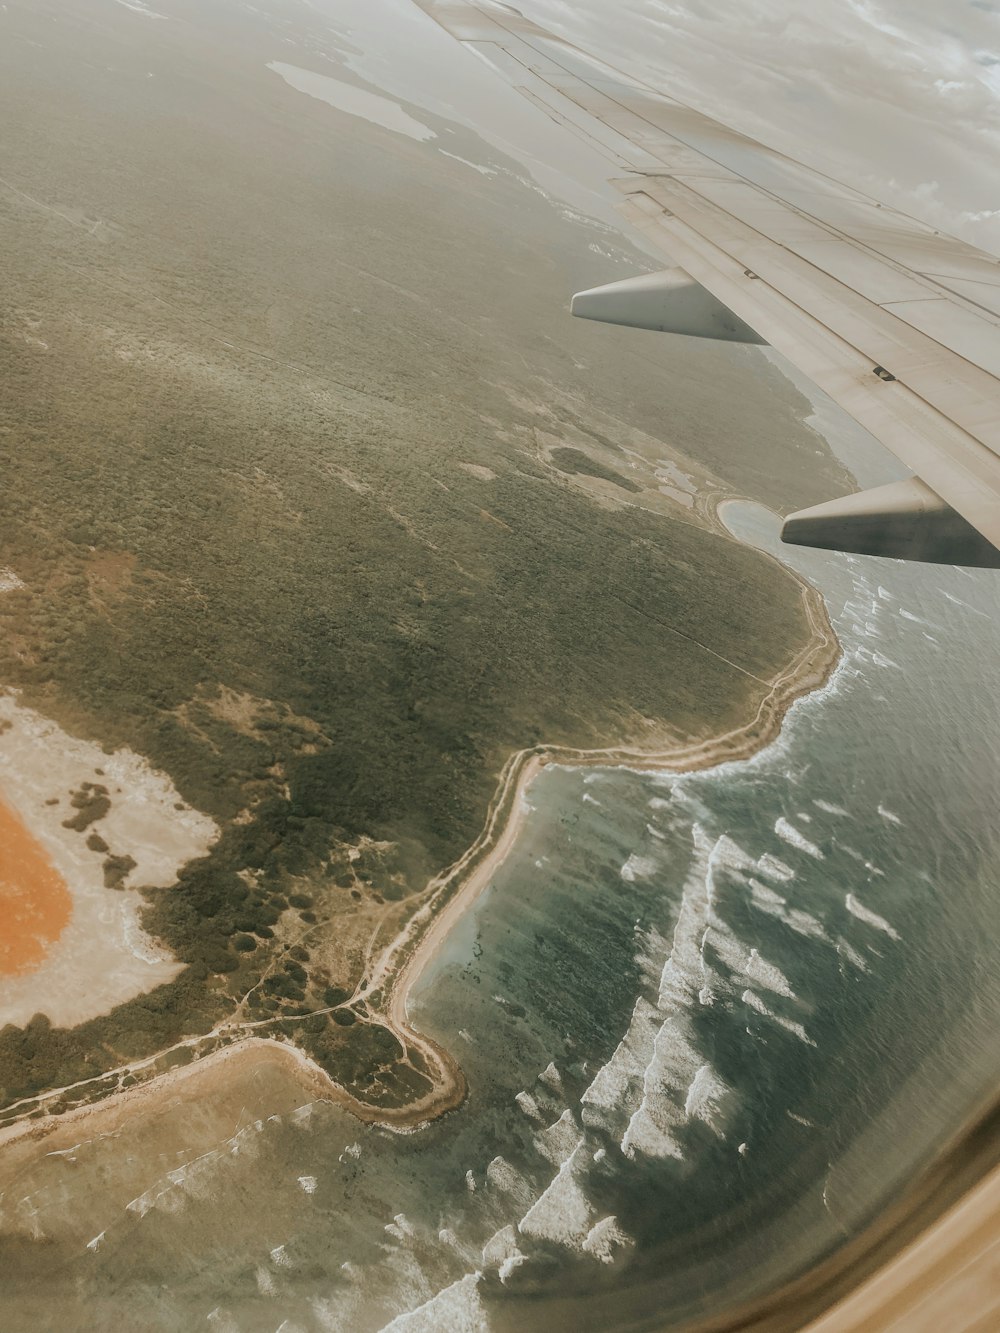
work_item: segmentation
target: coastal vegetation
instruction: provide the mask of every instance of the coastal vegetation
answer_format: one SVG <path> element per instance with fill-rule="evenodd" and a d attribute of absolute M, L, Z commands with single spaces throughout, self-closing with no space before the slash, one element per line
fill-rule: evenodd
<path fill-rule="evenodd" d="M 569 292 L 649 262 L 622 241 L 610 260 L 594 258 L 599 229 L 525 186 L 518 165 L 502 159 L 494 178 L 306 98 L 267 73 L 273 38 L 246 16 L 205 43 L 198 25 L 163 24 L 154 50 L 122 30 L 117 60 L 144 75 L 142 99 L 83 59 L 68 29 L 46 28 L 44 60 L 62 92 L 56 106 L 37 100 L 36 73 L 5 61 L 0 114 L 25 128 L 0 147 L 0 237 L 5 286 L 0 334 L 0 561 L 21 583 L 0 593 L 0 683 L 74 734 L 142 754 L 223 831 L 208 855 L 185 866 L 170 889 L 124 888 L 130 860 L 111 850 L 103 866 L 108 889 L 141 894 L 144 926 L 185 966 L 177 979 L 70 1030 L 43 1017 L 0 1031 L 0 1106 L 102 1076 L 234 1021 L 294 1042 L 355 1097 L 398 1107 L 430 1086 L 420 1052 L 403 1046 L 362 992 L 369 942 L 405 925 L 433 875 L 459 858 L 480 832 L 503 765 L 514 751 L 540 744 L 577 749 L 695 743 L 746 724 L 811 635 L 798 583 L 774 562 L 731 541 L 703 507 L 670 511 L 656 487 L 657 462 L 678 459 L 706 497 L 737 493 L 798 506 L 846 485 L 801 419 L 807 408 L 757 352 L 581 327 L 564 314 Z M 107 779 L 74 791 L 65 823 L 95 850 L 109 799 Z M 427 121 L 471 161 L 488 150 L 468 129 Z M 614 482 L 619 501 L 587 490 L 588 481 Z M 172 75 L 185 69 L 183 115 Z M 538 436 L 564 441 L 546 456 Z"/>

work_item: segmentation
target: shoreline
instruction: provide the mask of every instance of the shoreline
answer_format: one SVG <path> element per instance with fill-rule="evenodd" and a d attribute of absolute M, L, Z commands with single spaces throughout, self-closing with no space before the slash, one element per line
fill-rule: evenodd
<path fill-rule="evenodd" d="M 0 1128 L 0 1150 L 31 1141 L 41 1143 L 59 1131 L 86 1123 L 97 1134 L 113 1132 L 118 1122 L 147 1103 L 153 1104 L 174 1095 L 185 1083 L 212 1082 L 223 1072 L 228 1074 L 234 1065 L 258 1066 L 262 1060 L 273 1060 L 289 1066 L 300 1086 L 315 1101 L 327 1101 L 350 1113 L 361 1122 L 406 1132 L 415 1127 L 408 1124 L 413 1105 L 402 1108 L 380 1108 L 361 1102 L 335 1082 L 304 1052 L 292 1043 L 275 1038 L 252 1035 L 238 1038 L 230 1044 L 199 1058 L 117 1091 L 95 1102 L 84 1103 L 57 1114 L 51 1113 L 35 1119 L 18 1120 Z M 100 1128 L 102 1119 L 111 1123 Z"/>
<path fill-rule="evenodd" d="M 774 682 L 750 722 L 718 737 L 659 751 L 621 747 L 585 750 L 541 746 L 515 753 L 505 767 L 482 835 L 458 862 L 431 882 L 432 899 L 415 913 L 396 939 L 387 946 L 369 972 L 367 990 L 385 987 L 389 999 L 382 1012 L 392 1033 L 407 1046 L 416 1044 L 426 1059 L 430 1054 L 446 1078 L 439 1109 L 427 1112 L 424 1098 L 412 1129 L 456 1107 L 457 1080 L 464 1087 L 464 1075 L 451 1055 L 411 1025 L 408 1009 L 411 991 L 440 949 L 454 925 L 487 888 L 513 848 L 528 811 L 524 797 L 532 781 L 547 766 L 623 768 L 646 772 L 665 771 L 681 774 L 749 760 L 777 740 L 786 714 L 797 700 L 823 687 L 833 675 L 842 653 L 821 595 L 802 579 L 802 597 L 813 633 L 810 642 Z M 411 939 L 417 925 L 422 927 L 415 942 Z M 506 810 L 498 831 L 494 828 Z"/>
<path fill-rule="evenodd" d="M 62 1112 L 11 1121 L 0 1128 L 0 1147 L 25 1139 L 44 1140 L 60 1126 L 104 1116 L 113 1119 L 123 1108 L 170 1094 L 179 1084 L 199 1074 L 209 1079 L 227 1062 L 267 1058 L 293 1061 L 295 1075 L 307 1092 L 341 1107 L 363 1123 L 402 1133 L 412 1132 L 462 1105 L 468 1092 L 462 1067 L 449 1052 L 412 1025 L 408 1013 L 410 994 L 454 926 L 490 884 L 514 846 L 528 811 L 524 796 L 533 779 L 547 766 L 625 768 L 641 771 L 694 772 L 752 758 L 777 739 L 787 712 L 797 700 L 822 687 L 831 678 L 842 653 L 820 593 L 800 578 L 801 596 L 812 633 L 808 643 L 772 684 L 750 721 L 721 735 L 660 750 L 625 746 L 588 750 L 539 745 L 513 754 L 504 766 L 481 833 L 458 860 L 430 880 L 421 895 L 425 900 L 395 937 L 373 959 L 345 1007 L 381 990 L 385 999 L 372 1014 L 408 1051 L 417 1050 L 431 1071 L 432 1089 L 423 1097 L 402 1107 L 388 1108 L 361 1101 L 329 1077 L 313 1060 L 291 1042 L 223 1028 L 178 1044 L 187 1048 L 231 1030 L 236 1040 L 201 1057 Z M 51 1090 L 46 1099 L 57 1100 L 67 1089 Z M 142 1068 L 167 1054 L 162 1052 L 137 1066 Z"/>

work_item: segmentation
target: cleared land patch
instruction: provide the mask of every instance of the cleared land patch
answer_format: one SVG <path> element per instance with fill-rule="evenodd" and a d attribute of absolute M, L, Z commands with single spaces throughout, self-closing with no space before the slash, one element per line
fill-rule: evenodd
<path fill-rule="evenodd" d="M 0 117 L 20 129 L 0 142 L 0 470 L 0 569 L 18 572 L 0 599 L 0 682 L 61 729 L 52 782 L 36 793 L 56 847 L 74 855 L 103 911 L 124 912 L 173 959 L 156 988 L 137 984 L 111 1013 L 63 1006 L 55 1026 L 27 1022 L 39 1006 L 1 986 L 0 1099 L 5 1107 L 74 1081 L 103 1096 L 103 1074 L 235 1021 L 300 1044 L 352 1095 L 397 1110 L 425 1094 L 428 1069 L 378 1020 L 380 998 L 360 990 L 375 948 L 419 910 L 427 884 L 477 839 L 509 756 L 532 746 L 651 749 L 699 742 L 747 724 L 811 634 L 798 583 L 774 562 L 737 544 L 713 521 L 715 498 L 733 493 L 798 507 L 848 485 L 802 421 L 809 406 L 754 352 L 584 326 L 564 313 L 568 293 L 652 263 L 623 243 L 608 251 L 606 232 L 558 207 L 467 128 L 422 111 L 418 118 L 467 161 L 491 161 L 497 174 L 479 175 L 436 149 L 305 96 L 266 68 L 282 56 L 307 70 L 312 50 L 337 49 L 320 11 L 301 10 L 302 46 L 291 56 L 266 7 L 184 6 L 185 21 L 150 25 L 97 0 L 56 1 L 74 21 L 54 24 L 44 6 L 17 9 L 17 40 L 0 49 Z M 164 816 L 211 820 L 157 876 L 150 870 L 150 809 L 126 802 L 111 766 L 126 751 L 169 779 Z M 662 490 L 662 459 L 693 480 L 696 499 L 686 505 Z M 67 740 L 92 747 L 78 772 L 63 766 Z M 560 471 L 550 452 L 581 465 L 590 473 Z"/>
<path fill-rule="evenodd" d="M 168 891 L 185 862 L 205 854 L 218 832 L 213 822 L 186 805 L 168 779 L 126 749 L 108 755 L 98 746 L 74 738 L 9 695 L 0 695 L 0 843 L 3 849 L 0 896 L 4 919 L 0 957 L 0 1024 L 22 1025 L 41 1013 L 51 1027 L 82 1022 L 175 978 L 182 967 L 141 928 L 143 901 L 134 886 L 159 886 Z"/>

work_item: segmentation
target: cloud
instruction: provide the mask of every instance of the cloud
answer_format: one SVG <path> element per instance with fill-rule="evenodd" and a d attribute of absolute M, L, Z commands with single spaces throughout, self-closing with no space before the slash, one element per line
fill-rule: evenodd
<path fill-rule="evenodd" d="M 641 76 L 672 95 L 832 175 L 989 249 L 1000 250 L 1000 181 L 995 166 L 1000 150 L 1000 54 L 1000 3 L 983 0 L 815 0 L 805 7 L 799 0 L 621 0 L 612 7 L 602 0 L 517 0 L 521 10 L 595 53 Z"/>

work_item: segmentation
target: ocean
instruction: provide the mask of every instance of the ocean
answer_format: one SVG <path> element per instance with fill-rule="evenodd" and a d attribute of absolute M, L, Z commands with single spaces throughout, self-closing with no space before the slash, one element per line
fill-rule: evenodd
<path fill-rule="evenodd" d="M 776 741 L 753 759 L 682 777 L 611 769 L 546 769 L 528 790 L 529 814 L 515 850 L 449 938 L 411 996 L 411 1018 L 460 1058 L 470 1093 L 461 1110 L 410 1136 L 363 1128 L 330 1106 L 262 1127 L 254 1162 L 270 1161 L 266 1207 L 226 1163 L 225 1197 L 259 1215 L 262 1241 L 253 1280 L 233 1270 L 222 1292 L 217 1268 L 190 1263 L 177 1290 L 240 1328 L 399 1330 L 671 1327 L 772 1287 L 859 1230 L 995 1091 L 1000 1060 L 1000 993 L 994 943 L 1000 926 L 999 713 L 996 696 L 1000 595 L 997 575 L 782 548 L 773 515 L 743 502 L 725 507 L 732 530 L 794 566 L 822 592 L 845 654 L 830 683 L 793 706 Z M 898 476 L 861 432 L 817 398 L 815 423 L 865 486 Z"/>
<path fill-rule="evenodd" d="M 423 978 L 414 998 L 414 1020 L 460 1053 L 474 1094 L 464 1115 L 483 1128 L 462 1159 L 490 1201 L 462 1199 L 460 1172 L 453 1173 L 454 1207 L 481 1218 L 483 1231 L 507 1217 L 519 1232 L 489 1243 L 499 1263 L 463 1297 L 488 1315 L 516 1301 L 521 1327 L 557 1325 L 567 1292 L 615 1288 L 613 1325 L 662 1327 L 767 1289 L 857 1231 L 995 1088 L 1000 1051 L 994 940 L 1000 920 L 997 825 L 996 584 L 991 575 L 782 549 L 782 554 L 822 588 L 845 653 L 828 686 L 793 706 L 778 740 L 752 760 L 688 776 L 560 769 L 543 773 L 530 789 L 531 814 L 517 851 Z M 731 506 L 727 519 L 742 537 L 776 550 L 776 521 L 754 505 Z"/>
<path fill-rule="evenodd" d="M 732 530 L 791 564 L 822 591 L 845 654 L 829 685 L 793 706 L 777 740 L 752 759 L 685 776 L 612 769 L 547 768 L 528 789 L 529 812 L 515 850 L 447 940 L 412 994 L 412 1020 L 459 1057 L 470 1093 L 460 1110 L 410 1135 L 364 1126 L 328 1102 L 266 1114 L 269 1086 L 193 1161 L 197 1108 L 178 1102 L 163 1110 L 160 1152 L 174 1151 L 176 1166 L 108 1220 L 100 1186 L 129 1172 L 125 1133 L 77 1145 L 48 1164 L 43 1187 L 9 1203 L 27 1238 L 22 1253 L 34 1327 L 279 1333 L 670 1328 L 766 1291 L 859 1231 L 995 1090 L 1000 1059 L 1000 989 L 994 943 L 1000 932 L 1000 713 L 996 700 L 1000 585 L 997 575 L 780 548 L 775 517 L 751 504 L 726 506 Z M 829 437 L 865 484 L 875 484 L 870 451 L 839 417 Z M 426 66 L 400 53 L 392 88 L 427 84 Z M 82 1247 L 58 1219 L 92 1208 L 94 1239 Z M 400 5 L 383 38 L 405 44 L 420 19 Z M 481 96 L 506 107 L 507 91 L 489 77 Z M 593 194 L 578 184 L 566 197 L 594 211 Z M 565 193 L 565 167 L 538 178 Z"/>
<path fill-rule="evenodd" d="M 410 1135 L 362 1126 L 329 1103 L 247 1124 L 104 1238 L 90 1268 L 76 1267 L 73 1305 L 90 1291 L 105 1311 L 148 1292 L 151 1327 L 277 1330 L 667 1328 L 758 1294 L 805 1267 L 865 1224 L 994 1091 L 1000 1058 L 1000 996 L 993 943 L 1000 928 L 997 710 L 994 691 L 999 611 L 995 575 L 780 549 L 824 594 L 845 653 L 829 685 L 794 704 L 776 741 L 751 760 L 683 776 L 612 769 L 547 768 L 530 787 L 523 835 L 487 890 L 454 929 L 411 995 L 413 1021 L 457 1054 L 468 1076 L 470 1095 L 462 1109 Z M 729 505 L 726 520 L 744 538 L 777 551 L 777 520 L 755 505 Z"/>
<path fill-rule="evenodd" d="M 175 1138 L 177 1166 L 114 1217 L 95 1211 L 92 1242 L 70 1241 L 91 1191 L 129 1172 L 127 1137 L 103 1136 L 64 1151 L 13 1210 L 29 1230 L 43 1217 L 51 1328 L 82 1329 L 114 1318 L 133 1328 L 280 1332 L 667 1328 L 753 1297 L 798 1272 L 864 1226 L 995 1091 L 1000 1057 L 1000 995 L 994 942 L 1000 932 L 999 724 L 995 693 L 1000 587 L 994 574 L 780 548 L 774 516 L 742 501 L 723 510 L 732 530 L 793 564 L 823 592 L 844 653 L 829 684 L 793 705 L 777 740 L 751 759 L 690 775 L 551 767 L 527 789 L 528 812 L 514 850 L 444 944 L 411 993 L 411 1019 L 460 1058 L 470 1091 L 461 1109 L 409 1135 L 365 1126 L 327 1102 L 278 1113 L 266 1086 L 194 1161 L 187 1147 L 200 1109 L 178 1102 L 152 1128 L 161 1162 Z"/>

